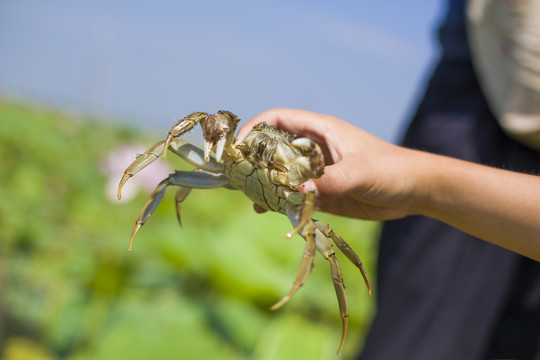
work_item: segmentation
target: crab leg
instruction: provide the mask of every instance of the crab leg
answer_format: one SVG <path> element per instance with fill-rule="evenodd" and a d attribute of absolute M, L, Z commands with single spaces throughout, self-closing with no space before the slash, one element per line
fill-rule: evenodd
<path fill-rule="evenodd" d="M 204 141 L 204 158 L 207 163 L 210 157 L 210 152 L 215 146 L 215 160 L 219 162 L 226 147 L 230 147 L 234 142 L 234 133 L 238 124 L 239 120 L 236 115 L 228 111 L 220 110 L 215 114 L 211 115 L 201 112 L 194 113 L 178 121 L 178 123 L 171 128 L 165 141 L 164 158 L 166 157 L 166 152 L 169 146 L 175 138 L 179 137 L 191 130 L 196 124 L 200 123 L 203 129 Z"/>
<path fill-rule="evenodd" d="M 297 224 L 293 230 L 285 235 L 286 238 L 290 238 L 301 231 L 311 220 L 312 215 L 315 211 L 315 195 L 312 191 L 305 194 L 304 203 L 300 209 L 300 214 L 296 216 L 299 218 L 299 219 Z"/>
<path fill-rule="evenodd" d="M 166 158 L 166 153 L 169 146 L 173 141 L 173 139 L 186 133 L 193 129 L 199 122 L 203 122 L 208 118 L 208 114 L 203 112 L 197 112 L 187 116 L 184 118 L 179 120 L 176 125 L 171 128 L 165 141 L 165 144 L 163 157 Z"/>
<path fill-rule="evenodd" d="M 218 162 L 212 157 L 207 161 L 205 161 L 203 150 L 181 139 L 174 139 L 169 148 L 170 148 L 172 152 L 187 162 L 199 169 L 210 172 L 215 173 L 222 173 L 224 170 L 224 165 Z"/>
<path fill-rule="evenodd" d="M 181 228 L 182 227 L 181 215 L 181 204 L 189 194 L 190 193 L 192 189 L 187 187 L 182 187 L 180 186 L 176 193 L 175 199 L 176 209 L 177 219 Z"/>
<path fill-rule="evenodd" d="M 275 310 L 281 307 L 286 304 L 305 282 L 309 275 L 313 266 L 314 253 L 316 246 L 314 230 L 316 229 L 312 221 L 301 234 L 306 239 L 306 244 L 304 249 L 300 267 L 292 288 L 289 293 L 278 302 L 271 307 L 271 310 Z"/>
<path fill-rule="evenodd" d="M 313 265 L 314 253 L 316 248 L 315 231 L 318 231 L 312 221 L 308 219 L 308 224 L 300 228 L 300 235 L 304 238 L 306 242 L 299 270 L 298 271 L 297 276 L 289 293 L 279 301 L 271 307 L 271 310 L 275 310 L 286 304 L 305 282 L 311 272 Z M 293 226 L 297 227 L 302 220 L 303 214 L 303 207 L 298 206 L 288 205 L 286 212 Z"/>
<path fill-rule="evenodd" d="M 329 239 L 333 239 L 331 229 L 326 224 L 309 219 L 308 222 L 299 232 L 307 242 L 309 238 L 306 234 L 311 233 L 315 235 L 315 245 L 317 250 L 330 264 L 330 272 L 334 283 L 334 287 L 338 301 L 340 315 L 343 325 L 343 331 L 341 337 L 341 341 L 337 352 L 340 354 L 346 339 L 349 326 L 349 305 L 347 299 L 347 295 L 343 281 L 343 277 L 331 243 Z M 287 206 L 287 215 L 295 228 L 299 228 L 299 226 L 303 220 L 305 211 L 304 206 Z M 298 281 L 299 279 L 306 280 L 311 270 L 311 266 L 306 272 L 301 265 L 297 278 L 289 295 L 285 296 L 282 300 L 272 307 L 273 308 L 279 304 L 281 306 L 286 303 L 295 292 L 299 289 L 303 282 Z M 352 249 L 348 246 L 343 246 L 344 240 L 338 241 L 340 247 L 349 248 L 350 252 L 345 249 L 345 255 L 351 256 Z M 304 258 L 301 262 L 304 263 Z"/>
<path fill-rule="evenodd" d="M 338 301 L 343 327 L 341 341 L 337 353 L 339 356 L 345 343 L 348 331 L 348 317 L 349 313 L 348 308 L 348 302 L 344 284 L 339 264 L 335 256 L 335 253 L 332 248 L 332 244 L 326 236 L 317 228 L 315 232 L 317 247 L 318 252 L 322 254 L 325 259 L 329 261 L 331 271 L 331 275 Z"/>
<path fill-rule="evenodd" d="M 362 262 L 357 255 L 343 239 L 330 228 L 328 224 L 315 220 L 314 222 L 318 229 L 327 237 L 332 239 L 336 245 L 341 251 L 360 271 L 367 287 L 369 295 L 371 296 L 371 285 L 365 269 Z"/>
<path fill-rule="evenodd" d="M 170 145 L 171 151 L 187 162 L 199 168 L 210 172 L 219 173 L 223 171 L 223 164 L 217 163 L 214 158 L 210 158 L 209 163 L 205 162 L 203 151 L 195 146 L 179 138 L 173 140 Z M 165 146 L 165 141 L 160 141 L 151 147 L 144 153 L 137 157 L 135 161 L 126 169 L 119 185 L 117 198 L 121 199 L 121 190 L 128 179 L 149 165 L 160 157 L 164 150 Z"/>
<path fill-rule="evenodd" d="M 223 174 L 214 174 L 196 171 L 192 172 L 184 171 L 177 171 L 168 177 L 160 182 L 152 194 L 147 202 L 143 207 L 136 220 L 136 223 L 130 239 L 129 250 L 132 251 L 133 241 L 140 228 L 141 228 L 157 207 L 163 198 L 164 195 L 167 188 L 172 185 L 182 186 L 184 188 L 214 188 L 228 186 L 228 180 Z M 189 191 L 182 191 L 179 197 L 177 193 L 177 211 L 179 210 L 178 199 L 181 203 L 189 193 Z M 177 215 L 181 223 L 179 212 L 178 211 Z"/>

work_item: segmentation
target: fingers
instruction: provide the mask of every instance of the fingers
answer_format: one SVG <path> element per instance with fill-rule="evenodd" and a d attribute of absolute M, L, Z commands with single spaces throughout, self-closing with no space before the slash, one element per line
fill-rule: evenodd
<path fill-rule="evenodd" d="M 256 116 L 243 125 L 240 129 L 238 135 L 238 139 L 243 139 L 253 126 L 264 121 L 269 124 L 277 127 L 288 132 L 307 137 L 316 137 L 320 139 L 324 139 L 329 127 L 334 121 L 342 121 L 329 115 L 319 114 L 303 110 L 289 109 L 283 109 L 278 108 L 268 110 Z"/>
<path fill-rule="evenodd" d="M 332 116 L 302 110 L 277 108 L 266 111 L 256 116 L 241 127 L 238 134 L 238 139 L 243 139 L 252 128 L 255 125 L 263 121 L 269 124 L 293 134 L 303 137 L 309 138 L 319 145 L 324 155 L 326 165 L 332 164 L 341 160 L 341 143 L 347 135 L 352 133 L 356 127 L 342 120 Z"/>
<path fill-rule="evenodd" d="M 306 191 L 314 191 L 318 200 L 323 201 L 337 197 L 346 195 L 353 189 L 354 185 L 353 179 L 355 179 L 347 167 L 343 162 L 341 162 L 336 164 L 325 167 L 324 174 L 318 179 L 312 179 L 307 181 L 304 185 L 303 190 Z"/>
<path fill-rule="evenodd" d="M 410 206 L 410 195 L 415 182 L 407 180 L 410 176 L 406 165 L 408 156 L 404 156 L 404 149 L 380 139 L 351 124 L 332 116 L 300 110 L 276 108 L 266 111 L 256 116 L 245 124 L 239 131 L 238 138 L 243 139 L 255 124 L 263 122 L 302 137 L 307 137 L 318 143 L 324 155 L 326 165 L 322 177 L 305 181 L 302 191 L 315 193 L 318 208 L 323 211 L 357 218 L 387 220 L 404 216 Z M 255 212 L 265 212 L 262 208 L 255 207 Z"/>

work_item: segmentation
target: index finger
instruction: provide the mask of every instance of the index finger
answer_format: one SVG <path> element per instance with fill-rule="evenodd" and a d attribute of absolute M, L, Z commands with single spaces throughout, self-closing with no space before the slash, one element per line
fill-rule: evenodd
<path fill-rule="evenodd" d="M 238 139 L 243 139 L 247 134 L 255 125 L 264 121 L 268 124 L 293 134 L 296 134 L 303 137 L 308 137 L 319 142 L 325 142 L 329 127 L 338 119 L 328 115 L 324 115 L 307 111 L 294 109 L 285 109 L 278 108 L 268 110 L 256 116 L 243 125 L 239 130 L 238 135 Z"/>

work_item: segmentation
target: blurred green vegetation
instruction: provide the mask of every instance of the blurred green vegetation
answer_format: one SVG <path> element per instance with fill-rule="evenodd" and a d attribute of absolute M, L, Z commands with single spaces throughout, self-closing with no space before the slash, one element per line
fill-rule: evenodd
<path fill-rule="evenodd" d="M 285 216 L 276 214 L 255 215 L 249 201 L 242 193 L 221 189 L 193 191 L 183 206 L 183 230 L 178 225 L 174 211 L 174 194 L 172 190 L 137 236 L 134 253 L 127 252 L 129 238 L 136 216 L 149 195 L 142 193 L 129 202 L 112 201 L 105 191 L 106 176 L 100 169 L 107 156 L 124 144 L 137 142 L 149 146 L 165 134 L 141 134 L 130 128 L 108 125 L 103 121 L 72 115 L 56 110 L 3 100 L 0 105 L 0 357 L 6 360 L 25 359 L 110 359 L 114 358 L 145 359 L 333 359 L 341 334 L 341 321 L 327 262 L 318 255 L 312 274 L 305 285 L 284 308 L 272 313 L 268 308 L 288 292 L 296 275 L 304 244 L 299 235 L 287 241 L 281 238 L 292 227 Z M 359 271 L 338 253 L 348 291 L 350 307 L 350 332 L 342 358 L 352 358 L 360 348 L 374 309 L 374 300 L 368 296 Z M 329 223 L 359 254 L 374 281 L 376 224 L 317 213 L 319 219 Z M 176 160 L 175 167 L 185 166 Z"/>

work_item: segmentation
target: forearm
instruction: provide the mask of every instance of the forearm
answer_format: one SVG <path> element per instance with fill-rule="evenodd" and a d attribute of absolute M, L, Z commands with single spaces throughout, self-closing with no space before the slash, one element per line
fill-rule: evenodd
<path fill-rule="evenodd" d="M 418 172 L 418 182 L 416 186 L 420 191 L 416 198 L 414 212 L 438 219 L 478 237 L 534 259 L 540 262 L 540 177 L 487 167 L 455 159 L 435 155 L 425 154 L 426 162 Z"/>
<path fill-rule="evenodd" d="M 238 132 L 241 139 L 254 124 L 263 121 L 300 136 L 306 136 L 316 141 L 324 151 L 327 162 L 324 175 L 318 179 L 313 179 L 304 184 L 304 191 L 313 191 L 317 194 L 320 209 L 335 214 L 365 219 L 386 220 L 401 218 L 408 215 L 419 214 L 433 217 L 487 241 L 540 261 L 540 176 L 528 175 L 496 169 L 446 157 L 399 147 L 381 140 L 335 117 L 300 110 L 284 109 L 272 109 L 253 118 Z"/>

